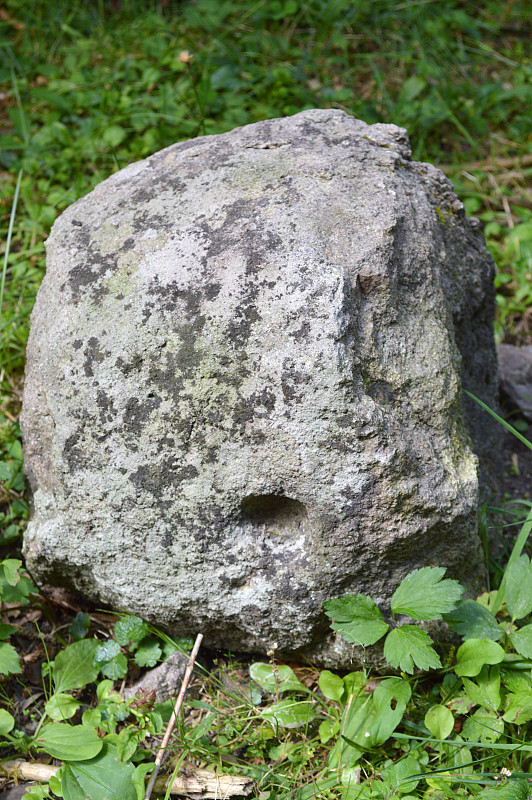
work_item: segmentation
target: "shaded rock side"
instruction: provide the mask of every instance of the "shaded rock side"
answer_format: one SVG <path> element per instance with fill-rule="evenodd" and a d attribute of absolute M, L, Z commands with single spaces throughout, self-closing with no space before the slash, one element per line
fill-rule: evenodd
<path fill-rule="evenodd" d="M 520 412 L 527 422 L 532 422 L 532 346 L 518 346 L 502 344 L 497 347 L 499 370 L 500 391 L 502 400 L 508 405 L 509 410 Z"/>
<path fill-rule="evenodd" d="M 497 395 L 493 333 L 493 264 L 476 223 L 467 220 L 447 178 L 430 165 L 411 162 L 406 132 L 392 125 L 368 125 L 336 110 L 309 110 L 288 118 L 258 123 L 226 133 L 176 144 L 111 176 L 59 217 L 49 238 L 47 270 L 32 317 L 22 422 L 27 472 L 33 491 L 33 514 L 24 543 L 29 567 L 40 580 L 71 585 L 91 598 L 133 612 L 178 634 L 204 633 L 207 645 L 264 653 L 276 644 L 278 654 L 303 654 L 330 665 L 347 664 L 354 651 L 331 636 L 321 602 L 345 592 L 365 592 L 384 604 L 406 572 L 425 564 L 447 565 L 451 574 L 476 586 L 483 572 L 477 537 L 478 480 L 470 433 L 488 481 L 497 433 L 473 403 L 464 424 L 461 383 L 492 406 Z"/>

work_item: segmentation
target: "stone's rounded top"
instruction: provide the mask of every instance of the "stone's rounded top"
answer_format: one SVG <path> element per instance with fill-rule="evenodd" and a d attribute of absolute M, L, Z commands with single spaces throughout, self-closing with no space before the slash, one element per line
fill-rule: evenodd
<path fill-rule="evenodd" d="M 385 603 L 405 573 L 431 560 L 473 584 L 482 569 L 475 526 L 478 494 L 477 464 L 461 409 L 461 383 L 491 405 L 496 387 L 493 354 L 491 263 L 479 233 L 471 228 L 449 182 L 437 169 L 411 161 L 406 132 L 392 125 L 368 125 L 338 110 L 315 109 L 174 145 L 111 176 L 59 217 L 48 242 L 47 270 L 32 316 L 22 421 L 26 466 L 33 490 L 35 511 L 24 541 L 28 566 L 42 580 L 67 582 L 94 599 L 134 612 L 177 633 L 205 632 L 207 644 L 266 653 L 276 642 L 284 655 L 295 652 L 348 668 L 353 649 L 325 636 L 329 629 L 321 602 L 347 592 L 368 594 Z M 484 431 L 470 426 L 479 410 L 475 404 L 467 421 L 478 450 L 490 447 Z"/>

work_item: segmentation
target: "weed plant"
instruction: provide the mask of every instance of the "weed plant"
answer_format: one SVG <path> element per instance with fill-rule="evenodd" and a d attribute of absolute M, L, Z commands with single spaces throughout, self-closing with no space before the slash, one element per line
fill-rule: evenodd
<path fill-rule="evenodd" d="M 527 0 L 480 3 L 370 0 L 194 0 L 62 2 L 7 0 L 0 12 L 0 459 L 0 598 L 13 609 L 37 609 L 54 619 L 13 552 L 28 516 L 18 425 L 20 386 L 31 310 L 44 270 L 44 242 L 57 215 L 111 173 L 176 141 L 318 106 L 341 108 L 369 122 L 392 122 L 409 128 L 414 158 L 439 164 L 452 180 L 469 213 L 479 217 L 497 264 L 498 341 L 532 343 L 532 195 L 532 77 L 530 16 Z M 530 514 L 497 590 L 475 600 L 459 601 L 460 587 L 433 571 L 411 576 L 389 610 L 379 610 L 370 598 L 343 598 L 327 609 L 337 630 L 366 645 L 380 632 L 389 662 L 399 674 L 377 682 L 362 670 L 344 675 L 272 662 L 253 664 L 249 670 L 230 661 L 203 675 L 172 745 L 178 758 L 252 776 L 261 800 L 322 798 L 526 798 L 531 758 L 527 735 L 532 715 L 532 592 L 530 563 L 520 550 L 531 526 Z M 141 798 L 154 740 L 168 717 L 169 709 L 142 699 L 124 702 L 117 685 L 131 670 L 153 665 L 178 645 L 134 617 L 116 621 L 111 637 L 103 638 L 94 616 L 80 611 L 66 632 L 51 637 L 67 646 L 45 661 L 43 695 L 22 706 L 5 690 L 0 726 L 5 752 L 27 757 L 42 752 L 63 762 L 62 776 L 26 795 L 28 800 L 63 794 L 66 800 L 102 800 L 93 777 L 114 773 L 105 796 L 122 800 Z M 464 641 L 455 653 L 435 648 L 417 622 L 428 618 L 423 596 L 440 597 L 429 613 L 445 617 Z M 16 625 L 0 625 L 0 670 L 16 686 L 26 661 L 20 661 Z M 393 614 L 411 618 L 399 626 Z"/>

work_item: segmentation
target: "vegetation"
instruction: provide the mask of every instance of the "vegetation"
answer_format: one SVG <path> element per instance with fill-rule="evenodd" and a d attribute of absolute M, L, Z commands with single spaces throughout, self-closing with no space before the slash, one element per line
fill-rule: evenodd
<path fill-rule="evenodd" d="M 44 270 L 44 241 L 57 214 L 111 173 L 174 142 L 317 106 L 341 108 L 369 122 L 392 122 L 409 128 L 415 159 L 431 161 L 445 170 L 469 211 L 480 218 L 497 266 L 498 312 L 495 330 L 499 341 L 532 344 L 532 68 L 528 3 L 523 0 L 483 3 L 373 0 L 159 0 L 95 0 L 91 3 L 8 0 L 0 10 L 0 271 L 0 593 L 10 624 L 0 624 L 0 672 L 4 677 L 0 728 L 6 755 L 46 753 L 63 761 L 62 776 L 25 796 L 34 800 L 52 792 L 68 800 L 141 797 L 157 737 L 169 715 L 169 704 L 153 704 L 148 698 L 124 701 L 115 682 L 158 661 L 184 642 L 173 642 L 135 618 L 116 619 L 85 609 L 74 616 L 68 599 L 44 600 L 22 569 L 17 550 L 28 514 L 18 421 L 21 381 L 31 308 Z M 336 630 L 368 646 L 384 636 L 384 655 L 400 674 L 378 682 L 363 671 L 343 675 L 272 661 L 247 667 L 222 656 L 196 683 L 196 692 L 172 742 L 173 766 L 185 761 L 252 776 L 261 800 L 292 797 L 361 798 L 528 797 L 531 752 L 526 733 L 532 718 L 532 583 L 530 563 L 522 551 L 532 525 L 529 502 L 520 505 L 529 514 L 504 573 L 500 567 L 493 577 L 497 589 L 475 600 L 459 601 L 460 587 L 432 569 L 412 575 L 399 589 L 385 618 L 369 597 L 334 600 L 327 609 Z M 457 652 L 430 644 L 428 634 L 411 622 L 441 617 L 465 640 Z M 31 673 L 33 660 L 43 665 L 44 682 Z M 408 625 L 397 625 L 392 614 L 409 616 Z"/>

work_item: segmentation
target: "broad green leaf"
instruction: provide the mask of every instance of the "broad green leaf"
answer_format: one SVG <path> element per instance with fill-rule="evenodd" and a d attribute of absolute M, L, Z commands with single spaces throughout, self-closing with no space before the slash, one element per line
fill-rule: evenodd
<path fill-rule="evenodd" d="M 0 736 L 10 733 L 14 729 L 15 721 L 12 715 L 4 709 L 0 709 Z"/>
<path fill-rule="evenodd" d="M 57 655 L 53 663 L 52 673 L 54 682 L 55 694 L 62 693 L 81 688 L 95 681 L 98 675 L 99 669 L 94 663 L 94 657 L 101 644 L 96 639 L 89 639 L 76 642 L 68 646 Z"/>
<path fill-rule="evenodd" d="M 466 599 L 458 604 L 455 610 L 449 613 L 444 615 L 444 620 L 448 623 L 450 628 L 465 639 L 475 638 L 480 639 L 484 638 L 491 639 L 496 641 L 501 639 L 504 635 L 498 624 L 496 619 L 490 611 L 479 603 L 470 599 Z"/>
<path fill-rule="evenodd" d="M 520 724 L 528 722 L 532 720 L 532 691 L 510 693 L 507 698 L 508 705 L 502 719 L 515 724 Z"/>
<path fill-rule="evenodd" d="M 461 715 L 467 714 L 473 709 L 476 704 L 464 691 L 447 702 L 447 705 L 450 710 L 456 714 Z"/>
<path fill-rule="evenodd" d="M 373 707 L 375 714 L 375 719 L 370 730 L 370 738 L 375 746 L 384 743 L 392 734 L 401 721 L 411 696 L 411 687 L 407 681 L 398 677 L 393 677 L 381 681 L 373 693 Z"/>
<path fill-rule="evenodd" d="M 77 641 L 84 639 L 87 634 L 90 627 L 90 614 L 83 612 L 77 612 L 73 619 L 69 629 L 69 633 L 74 640 Z"/>
<path fill-rule="evenodd" d="M 45 712 L 52 720 L 57 721 L 66 720 L 72 718 L 75 714 L 79 707 L 79 703 L 70 695 L 65 693 L 56 693 L 45 703 Z"/>
<path fill-rule="evenodd" d="M 137 800 L 144 800 L 146 789 L 146 776 L 150 773 L 153 768 L 153 763 L 142 763 L 137 765 L 132 775 L 132 782 L 137 793 Z"/>
<path fill-rule="evenodd" d="M 48 790 L 48 786 L 31 786 L 24 794 L 22 797 L 22 800 L 49 800 L 50 796 Z"/>
<path fill-rule="evenodd" d="M 331 620 L 331 627 L 349 642 L 364 646 L 369 646 L 377 642 L 388 630 L 389 626 L 384 620 L 382 614 L 371 597 L 360 594 L 358 595 L 346 595 L 342 598 L 338 598 L 324 602 L 324 610 Z"/>
<path fill-rule="evenodd" d="M 137 800 L 137 792 L 133 783 L 134 768 L 132 764 L 120 761 L 116 747 L 112 744 L 107 742 L 101 742 L 102 746 L 101 750 L 97 756 L 89 760 L 64 764 L 62 771 L 62 785 L 64 800 L 122 800 Z"/>
<path fill-rule="evenodd" d="M 427 633 L 414 625 L 404 625 L 399 628 L 392 630 L 385 640 L 384 649 L 384 656 L 390 665 L 407 673 L 413 673 L 415 667 L 425 670 L 441 668 L 441 661 L 432 647 L 432 641 Z"/>
<path fill-rule="evenodd" d="M 447 707 L 440 705 L 435 705 L 425 714 L 425 725 L 435 738 L 443 740 L 447 739 L 453 731 L 454 723 L 454 717 Z"/>
<path fill-rule="evenodd" d="M 496 713 L 481 707 L 475 713 L 465 720 L 462 730 L 462 737 L 467 741 L 479 741 L 489 743 L 494 743 L 500 738 L 504 731 L 504 721 L 498 717 Z"/>
<path fill-rule="evenodd" d="M 423 771 L 417 760 L 410 755 L 397 761 L 385 770 L 381 772 L 381 776 L 386 783 L 392 788 L 392 796 L 397 794 L 402 795 L 406 794 L 415 790 L 419 782 L 419 778 L 410 779 L 412 775 L 418 774 Z"/>
<path fill-rule="evenodd" d="M 532 657 L 532 624 L 524 626 L 510 635 L 510 641 L 515 650 L 526 658 L 531 659 Z"/>
<path fill-rule="evenodd" d="M 91 759 L 99 753 L 104 743 L 98 736 L 95 730 L 84 725 L 74 726 L 60 722 L 54 722 L 43 727 L 36 739 L 36 744 L 39 750 L 43 750 L 53 757 L 62 760 L 74 760 L 79 761 Z"/>
<path fill-rule="evenodd" d="M 0 644 L 0 674 L 6 675 L 13 674 L 20 674 L 22 671 L 18 654 L 14 647 L 10 644 L 2 641 Z"/>
<path fill-rule="evenodd" d="M 446 568 L 430 567 L 424 567 L 409 574 L 399 585 L 391 599 L 391 608 L 394 614 L 405 614 L 416 620 L 424 620 L 441 619 L 443 614 L 449 613 L 453 610 L 463 594 L 464 590 L 456 580 L 448 579 L 442 579 Z"/>
<path fill-rule="evenodd" d="M 320 740 L 322 744 L 326 744 L 332 737 L 337 735 L 340 729 L 340 724 L 338 720 L 326 719 L 320 724 L 319 729 L 319 734 Z"/>
<path fill-rule="evenodd" d="M 322 670 L 319 677 L 319 687 L 326 698 L 340 703 L 346 692 L 344 681 L 341 677 L 327 670 Z"/>
<path fill-rule="evenodd" d="M 464 688 L 469 698 L 475 703 L 493 712 L 497 712 L 501 704 L 500 685 L 500 670 L 498 665 L 490 667 L 484 666 L 480 672 L 475 682 L 466 677 L 463 678 Z"/>
<path fill-rule="evenodd" d="M 2 561 L 1 560 L 0 565 L 3 569 L 5 577 L 7 581 L 11 586 L 15 586 L 20 579 L 19 570 L 22 565 L 21 561 L 17 559 L 6 559 Z"/>
<path fill-rule="evenodd" d="M 306 690 L 302 683 L 298 680 L 292 669 L 286 665 L 275 665 L 258 662 L 254 662 L 250 667 L 250 677 L 267 692 L 271 694 L 282 693 L 288 691 L 292 691 L 305 692 Z"/>
<path fill-rule="evenodd" d="M 22 575 L 15 585 L 11 585 L 8 581 L 3 570 L 0 570 L 0 597 L 4 602 L 24 605 L 28 605 L 30 595 L 36 593 L 36 589 L 32 582 L 26 575 Z"/>
<path fill-rule="evenodd" d="M 94 665 L 101 671 L 104 676 L 113 680 L 123 678 L 127 672 L 127 660 L 124 654 L 120 653 L 120 647 L 118 642 L 111 640 L 98 647 L 94 656 Z"/>
<path fill-rule="evenodd" d="M 469 639 L 461 645 L 456 654 L 457 663 L 455 667 L 455 673 L 459 676 L 475 677 L 479 674 L 483 666 L 487 664 L 497 664 L 503 661 L 504 655 L 504 650 L 500 645 L 489 639 Z"/>
<path fill-rule="evenodd" d="M 136 751 L 139 743 L 144 737 L 142 731 L 130 727 L 126 727 L 121 730 L 116 741 L 117 751 L 119 757 L 121 761 L 129 761 Z"/>
<path fill-rule="evenodd" d="M 116 640 L 120 645 L 125 646 L 129 644 L 137 645 L 146 637 L 150 634 L 150 629 L 148 624 L 138 616 L 128 615 L 119 620 L 114 627 L 114 635 Z"/>
<path fill-rule="evenodd" d="M 297 701 L 289 699 L 285 699 L 278 702 L 261 711 L 260 715 L 271 724 L 275 731 L 277 727 L 288 728 L 296 728 L 306 726 L 314 719 L 316 715 L 308 701 Z"/>
<path fill-rule="evenodd" d="M 476 797 L 477 800 L 528 800 L 529 796 L 529 787 L 526 781 L 522 779 L 511 779 L 508 783 L 492 788 L 484 788 Z"/>
<path fill-rule="evenodd" d="M 162 655 L 162 651 L 158 641 L 155 637 L 148 637 L 142 640 L 135 654 L 135 661 L 139 667 L 154 667 L 160 659 Z"/>
<path fill-rule="evenodd" d="M 505 576 L 506 580 L 505 585 L 505 595 L 507 608 L 513 620 L 525 618 L 532 610 L 532 563 L 526 555 L 523 555 L 508 565 Z"/>
<path fill-rule="evenodd" d="M 401 88 L 400 99 L 404 102 L 409 103 L 417 97 L 427 86 L 427 81 L 422 77 L 414 75 L 405 80 Z"/>
<path fill-rule="evenodd" d="M 11 625 L 3 623 L 0 623 L 0 640 L 4 640 L 9 638 L 13 633 L 17 631 L 17 628 Z"/>
<path fill-rule="evenodd" d="M 105 129 L 102 135 L 104 142 L 108 145 L 112 147 L 116 147 L 121 144 L 126 137 L 127 133 L 123 128 L 115 124 L 110 126 Z"/>

